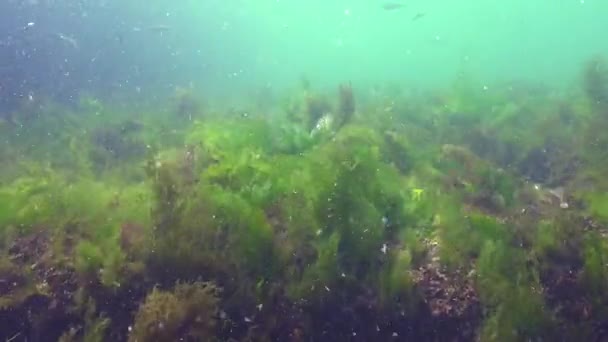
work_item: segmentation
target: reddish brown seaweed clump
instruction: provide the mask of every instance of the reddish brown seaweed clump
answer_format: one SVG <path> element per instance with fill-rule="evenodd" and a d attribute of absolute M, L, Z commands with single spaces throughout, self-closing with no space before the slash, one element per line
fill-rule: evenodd
<path fill-rule="evenodd" d="M 218 314 L 219 294 L 220 290 L 212 283 L 206 282 L 197 282 L 192 284 L 178 283 L 173 291 L 165 291 L 154 289 L 148 296 L 137 312 L 135 322 L 129 337 L 129 341 L 164 341 L 187 340 L 212 341 L 214 337 Z"/>
<path fill-rule="evenodd" d="M 414 280 L 423 291 L 425 299 L 433 316 L 438 317 L 463 318 L 466 320 L 476 316 L 476 312 L 479 307 L 479 302 L 471 280 L 459 273 L 445 273 L 437 268 L 424 266 L 412 272 L 414 276 Z"/>

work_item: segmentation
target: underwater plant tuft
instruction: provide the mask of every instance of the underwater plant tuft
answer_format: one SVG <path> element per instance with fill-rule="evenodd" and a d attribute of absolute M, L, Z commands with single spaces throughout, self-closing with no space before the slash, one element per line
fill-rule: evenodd
<path fill-rule="evenodd" d="M 166 291 L 155 288 L 146 298 L 135 315 L 135 321 L 129 336 L 129 342 L 144 342 L 149 341 L 168 342 L 180 340 L 213 341 L 215 340 L 218 317 L 218 310 L 220 290 L 211 282 L 196 282 L 194 283 L 178 283 L 172 291 Z"/>

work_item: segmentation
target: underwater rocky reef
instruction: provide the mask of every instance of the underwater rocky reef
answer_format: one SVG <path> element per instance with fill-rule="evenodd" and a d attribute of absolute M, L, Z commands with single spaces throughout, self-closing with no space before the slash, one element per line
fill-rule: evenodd
<path fill-rule="evenodd" d="M 0 339 L 7 341 L 403 341 L 600 341 L 608 339 L 608 142 L 608 63 L 598 56 L 582 68 L 580 86 L 558 91 L 528 84 L 506 84 L 486 88 L 464 78 L 445 89 L 422 93 L 386 90 L 371 96 L 346 83 L 329 90 L 317 89 L 307 81 L 272 102 L 257 98 L 239 108 L 201 101 L 202 95 L 179 88 L 163 105 L 117 105 L 84 96 L 77 106 L 65 107 L 50 101 L 0 115 L 0 157 L 4 160 L 0 173 Z"/>

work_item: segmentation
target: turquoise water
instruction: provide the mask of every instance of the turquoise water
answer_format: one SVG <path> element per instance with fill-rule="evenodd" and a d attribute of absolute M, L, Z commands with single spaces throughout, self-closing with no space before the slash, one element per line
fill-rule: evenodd
<path fill-rule="evenodd" d="M 168 22 L 176 24 L 175 38 L 191 49 L 201 49 L 200 57 L 183 57 L 186 64 L 202 62 L 208 65 L 206 69 L 221 84 L 271 84 L 279 88 L 292 83 L 302 74 L 323 85 L 349 80 L 356 84 L 394 82 L 422 86 L 445 85 L 462 73 L 474 76 L 484 83 L 499 81 L 524 80 L 563 85 L 577 77 L 581 63 L 592 55 L 608 51 L 608 43 L 598 37 L 608 29 L 605 16 L 608 12 L 608 5 L 601 1 L 478 1 L 456 2 L 434 1 L 406 1 L 403 8 L 384 10 L 382 1 L 314 1 L 300 2 L 284 1 L 247 1 L 194 3 L 177 7 L 169 6 L 156 10 L 159 17 L 166 11 Z"/>
<path fill-rule="evenodd" d="M 530 81 L 563 87 L 576 79 L 582 62 L 593 55 L 605 53 L 608 47 L 601 35 L 607 28 L 605 17 L 608 7 L 605 2 L 595 0 L 577 1 L 469 1 L 465 2 L 419 1 L 394 2 L 403 7 L 387 10 L 383 1 L 364 1 L 300 2 L 282 1 L 185 1 L 178 3 L 157 1 L 152 3 L 105 1 L 99 2 L 87 1 L 73 2 L 47 1 L 9 2 L 4 5 L 6 18 L 1 27 L 6 33 L 0 45 L 5 47 L 5 61 L 23 55 L 19 63 L 36 81 L 29 82 L 43 87 L 53 83 L 44 76 L 56 75 L 80 91 L 89 88 L 97 90 L 120 87 L 121 92 L 158 89 L 150 95 L 158 95 L 172 87 L 193 85 L 208 92 L 231 93 L 269 86 L 281 90 L 305 76 L 319 86 L 333 86 L 339 82 L 351 81 L 363 89 L 387 83 L 428 87 L 448 84 L 460 75 L 475 78 L 482 84 L 513 81 Z M 62 75 L 60 71 L 72 71 L 68 76 Z M 58 39 L 59 35 L 73 39 Z"/>

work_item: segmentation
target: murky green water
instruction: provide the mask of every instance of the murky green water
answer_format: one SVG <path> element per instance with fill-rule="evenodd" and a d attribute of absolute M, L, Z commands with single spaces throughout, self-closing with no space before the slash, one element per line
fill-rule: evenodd
<path fill-rule="evenodd" d="M 597 341 L 607 340 L 608 183 L 604 174 L 608 163 L 608 46 L 603 38 L 608 4 L 598 1 L 425 2 L 339 1 L 211 1 L 155 2 L 10 0 L 0 4 L 0 340 L 13 341 Z"/>

